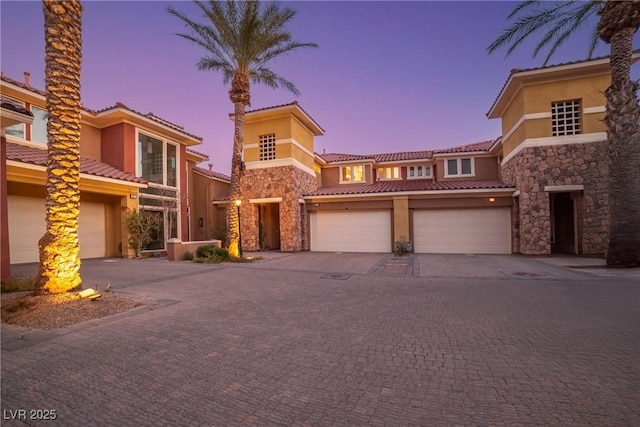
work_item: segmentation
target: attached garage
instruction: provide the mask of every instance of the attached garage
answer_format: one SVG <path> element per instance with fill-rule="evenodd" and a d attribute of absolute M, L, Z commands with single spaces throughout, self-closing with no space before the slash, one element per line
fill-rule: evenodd
<path fill-rule="evenodd" d="M 413 214 L 413 226 L 414 252 L 419 253 L 465 253 L 488 254 L 511 254 L 511 208 L 474 208 L 472 209 L 461 209 L 415 210 Z"/>
<path fill-rule="evenodd" d="M 392 252 L 392 219 L 390 210 L 378 210 L 376 211 L 328 211 L 312 212 L 310 216 L 310 247 L 312 251 L 351 252 Z"/>
<path fill-rule="evenodd" d="M 15 196 L 8 196 L 8 219 L 10 256 L 12 264 L 34 262 L 39 262 L 38 242 L 45 232 L 45 199 Z M 105 205 L 100 203 L 82 202 L 78 228 L 81 258 L 89 258 L 104 257 L 106 253 Z"/>

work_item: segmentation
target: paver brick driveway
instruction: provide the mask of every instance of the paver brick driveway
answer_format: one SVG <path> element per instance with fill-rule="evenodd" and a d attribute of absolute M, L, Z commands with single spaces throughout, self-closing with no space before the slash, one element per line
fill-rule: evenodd
<path fill-rule="evenodd" d="M 131 312 L 48 334 L 3 327 L 2 364 L 2 425 L 149 425 L 221 425 L 427 425 L 640 425 L 640 283 L 635 277 L 603 277 L 564 269 L 521 258 L 453 259 L 447 271 L 446 262 L 427 256 L 412 256 L 405 274 L 387 275 L 385 266 L 398 264 L 381 254 L 283 254 L 251 264 L 205 265 L 158 260 L 105 262 L 98 260 L 83 263 L 85 284 L 110 282 L 116 291 L 145 300 L 148 304 Z M 57 421 L 11 420 L 18 410 L 56 410 Z M 476 276 L 470 269 L 477 264 Z"/>

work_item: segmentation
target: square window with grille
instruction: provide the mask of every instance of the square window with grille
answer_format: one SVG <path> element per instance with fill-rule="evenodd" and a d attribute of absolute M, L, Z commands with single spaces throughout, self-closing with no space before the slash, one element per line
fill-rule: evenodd
<path fill-rule="evenodd" d="M 265 135 L 260 136 L 259 146 L 260 152 L 260 161 L 274 160 L 276 157 L 276 143 L 275 134 L 271 134 Z"/>
<path fill-rule="evenodd" d="M 570 101 L 552 102 L 552 136 L 559 136 L 581 134 L 580 111 L 580 100 L 574 100 Z"/>

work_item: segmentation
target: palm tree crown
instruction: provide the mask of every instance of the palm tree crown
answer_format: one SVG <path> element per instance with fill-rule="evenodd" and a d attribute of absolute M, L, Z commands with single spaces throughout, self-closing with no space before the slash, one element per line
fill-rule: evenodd
<path fill-rule="evenodd" d="M 589 1 L 575 0 L 550 2 L 535 0 L 526 0 L 517 5 L 512 12 L 508 15 L 507 20 L 516 20 L 510 26 L 503 30 L 502 34 L 488 47 L 488 52 L 492 53 L 503 47 L 507 47 L 506 56 L 508 56 L 528 38 L 534 34 L 542 33 L 542 37 L 534 49 L 533 58 L 546 48 L 549 49 L 543 65 L 547 65 L 550 59 L 560 46 L 577 30 L 585 25 L 592 28 L 592 32 L 588 48 L 588 57 L 591 57 L 599 41 L 599 36 L 595 29 L 598 13 L 603 9 L 604 1 L 596 0 Z"/>
<path fill-rule="evenodd" d="M 212 1 L 205 2 L 195 0 L 196 4 L 204 14 L 207 21 L 204 25 L 195 21 L 173 8 L 168 8 L 168 12 L 182 21 L 191 32 L 178 35 L 205 49 L 208 54 L 197 62 L 198 69 L 221 72 L 225 84 L 231 83 L 229 96 L 234 105 L 234 139 L 231 163 L 230 204 L 241 200 L 241 188 L 240 183 L 243 169 L 242 156 L 245 107 L 250 105 L 250 81 L 274 88 L 283 87 L 298 96 L 299 92 L 293 83 L 278 75 L 268 67 L 276 59 L 287 53 L 300 48 L 317 47 L 316 43 L 302 43 L 294 41 L 285 27 L 296 14 L 292 8 L 282 8 L 275 2 L 262 8 L 257 0 L 239 1 Z M 227 209 L 229 250 L 230 254 L 236 256 L 240 254 L 239 209 Z"/>
<path fill-rule="evenodd" d="M 295 10 L 288 8 L 283 9 L 273 2 L 261 11 L 257 0 L 247 1 L 211 1 L 207 2 L 199 1 L 195 2 L 210 22 L 203 24 L 192 20 L 183 13 L 172 8 L 168 9 L 169 13 L 182 20 L 192 32 L 187 34 L 183 33 L 178 35 L 197 44 L 206 50 L 208 55 L 200 59 L 197 64 L 198 69 L 222 72 L 224 84 L 228 84 L 240 74 L 248 77 L 253 82 L 273 88 L 282 87 L 299 96 L 299 92 L 293 83 L 278 75 L 267 67 L 273 60 L 295 49 L 309 47 L 317 47 L 316 43 L 302 43 L 294 41 L 284 27 L 295 15 Z"/>

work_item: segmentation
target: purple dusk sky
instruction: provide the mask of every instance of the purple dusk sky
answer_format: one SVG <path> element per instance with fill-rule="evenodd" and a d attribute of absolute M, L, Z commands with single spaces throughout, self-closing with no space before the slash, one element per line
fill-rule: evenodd
<path fill-rule="evenodd" d="M 486 48 L 506 25 L 506 16 L 518 2 L 299 2 L 282 2 L 298 12 L 288 29 L 297 41 L 318 43 L 320 48 L 295 51 L 278 61 L 272 68 L 296 84 L 301 93 L 298 102 L 325 130 L 326 135 L 316 138 L 316 151 L 368 154 L 441 148 L 497 138 L 501 133 L 499 120 L 488 120 L 485 115 L 505 82 L 511 69 L 541 66 L 545 55 L 531 59 L 533 42 L 526 44 L 506 60 L 503 51 L 488 56 Z M 229 174 L 233 127 L 228 115 L 233 109 L 220 74 L 196 70 L 195 63 L 205 54 L 200 48 L 174 34 L 185 30 L 181 21 L 165 12 L 169 5 L 186 12 L 191 18 L 200 19 L 196 6 L 190 2 L 128 1 L 88 1 L 84 3 L 83 30 L 82 100 L 87 109 L 101 109 L 120 102 L 142 113 L 149 112 L 185 127 L 187 132 L 203 137 L 203 144 L 192 148 L 209 155 L 216 170 Z M 1 69 L 6 76 L 22 81 L 24 71 L 30 71 L 32 86 L 44 90 L 44 44 L 42 5 L 38 1 L 16 2 L 3 0 L 0 4 L 1 26 Z M 253 85 L 251 110 L 291 102 L 296 97 L 283 89 L 273 89 Z M 585 59 L 589 32 L 586 28 L 574 36 L 552 59 L 551 64 Z M 609 45 L 600 44 L 595 56 L 608 55 Z M 631 73 L 637 79 L 640 71 L 636 65 Z"/>

